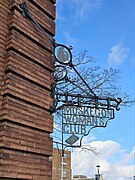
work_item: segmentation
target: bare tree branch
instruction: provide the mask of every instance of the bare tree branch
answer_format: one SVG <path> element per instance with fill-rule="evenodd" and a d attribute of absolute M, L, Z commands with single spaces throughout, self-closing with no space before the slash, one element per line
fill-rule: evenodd
<path fill-rule="evenodd" d="M 121 73 L 119 69 L 112 69 L 114 68 L 107 69 L 103 69 L 103 70 L 98 66 L 93 63 L 95 63 L 95 59 L 93 57 L 89 56 L 86 50 L 84 51 L 79 53 L 77 57 L 76 55 L 73 60 L 74 62 L 74 66 L 76 67 L 83 78 L 89 85 L 93 92 L 98 96 L 117 98 L 120 96 L 122 99 L 121 107 L 122 106 L 128 107 L 134 104 L 135 100 L 130 99 L 130 97 L 127 93 L 123 92 L 122 91 L 121 87 L 118 83 L 120 78 L 120 73 Z M 86 85 L 75 73 L 70 67 L 67 67 L 68 73 L 68 77 L 67 79 L 57 83 L 57 90 L 63 92 L 73 93 L 89 95 L 90 91 Z M 97 155 L 98 155 L 95 149 L 92 147 L 86 145 L 81 147 L 82 152 L 83 151 L 90 151 Z M 60 112 L 56 112 L 56 116 L 57 116 L 55 123 L 61 127 L 62 127 L 61 116 Z M 62 132 L 59 128 L 55 127 L 54 126 L 54 131 L 57 131 L 57 133 L 62 133 Z M 56 137 L 55 135 L 54 139 L 58 139 L 57 135 Z"/>

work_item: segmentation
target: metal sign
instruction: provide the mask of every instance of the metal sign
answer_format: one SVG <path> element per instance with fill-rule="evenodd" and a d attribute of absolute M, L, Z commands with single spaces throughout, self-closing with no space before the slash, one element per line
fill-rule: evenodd
<path fill-rule="evenodd" d="M 87 133 L 87 127 L 94 127 L 92 126 L 100 127 L 104 127 L 109 119 L 114 119 L 114 109 L 101 108 L 97 108 L 88 106 L 80 106 L 82 107 L 76 106 L 70 106 L 64 105 L 62 110 L 63 122 L 63 133 L 68 134 L 74 134 L 83 135 Z"/>
<path fill-rule="evenodd" d="M 73 134 L 74 135 L 72 135 L 66 140 L 64 141 L 67 143 L 71 145 L 72 145 L 79 140 L 79 137 Z"/>

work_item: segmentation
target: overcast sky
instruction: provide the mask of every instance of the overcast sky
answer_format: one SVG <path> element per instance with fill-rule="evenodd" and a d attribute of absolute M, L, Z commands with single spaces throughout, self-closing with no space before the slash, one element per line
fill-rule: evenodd
<path fill-rule="evenodd" d="M 56 42 L 64 44 L 68 46 L 70 45 L 74 47 L 72 51 L 77 52 L 83 51 L 84 49 L 88 50 L 89 55 L 94 56 L 97 60 L 97 64 L 103 68 L 107 68 L 111 67 L 120 69 L 121 73 L 121 78 L 118 84 L 122 86 L 123 91 L 127 92 L 133 99 L 135 94 L 135 47 L 135 0 L 61 0 L 57 0 L 56 35 Z M 124 180 L 133 179 L 135 168 L 134 169 L 135 147 L 134 130 L 135 122 L 134 124 L 135 117 L 134 110 L 135 106 L 128 108 L 122 107 L 120 111 L 115 114 L 116 118 L 108 124 L 108 125 L 105 129 L 101 128 L 93 130 L 88 137 L 85 138 L 83 144 L 95 148 L 98 155 L 96 155 L 91 152 L 80 151 L 80 149 L 77 149 L 72 152 L 72 162 L 73 174 L 79 174 L 86 175 L 89 177 L 93 177 L 97 171 L 96 167 L 97 163 L 101 166 L 100 171 L 102 173 L 105 180 Z"/>

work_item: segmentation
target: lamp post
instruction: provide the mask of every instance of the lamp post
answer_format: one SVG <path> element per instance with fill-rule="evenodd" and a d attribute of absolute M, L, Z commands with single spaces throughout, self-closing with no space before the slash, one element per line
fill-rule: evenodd
<path fill-rule="evenodd" d="M 98 180 L 99 180 L 100 176 L 99 170 L 100 166 L 100 165 L 95 166 L 97 167 L 98 171 Z"/>

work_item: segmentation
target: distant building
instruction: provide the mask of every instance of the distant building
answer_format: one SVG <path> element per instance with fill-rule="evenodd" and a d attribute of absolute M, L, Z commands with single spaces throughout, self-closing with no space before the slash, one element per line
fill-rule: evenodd
<path fill-rule="evenodd" d="M 83 175 L 75 175 L 74 174 L 73 179 L 72 178 L 71 161 L 71 152 L 67 150 L 64 150 L 64 154 L 63 171 L 63 179 L 65 180 L 98 180 L 98 176 L 96 173 L 95 178 L 88 178 L 87 176 Z M 54 148 L 53 151 L 53 156 L 49 158 L 52 162 L 52 180 L 59 180 L 61 179 L 62 169 L 62 151 L 59 149 Z M 103 180 L 103 177 L 101 173 L 100 176 L 99 180 Z"/>
<path fill-rule="evenodd" d="M 51 157 L 52 163 L 52 180 L 60 180 L 61 178 L 62 163 L 62 159 L 61 154 L 62 156 L 62 151 L 59 149 L 53 149 L 53 157 Z M 64 180 L 71 180 L 72 175 L 71 166 L 71 153 L 70 151 L 64 150 L 64 157 L 63 170 L 63 174 Z"/>
<path fill-rule="evenodd" d="M 73 180 L 98 180 L 98 175 L 95 175 L 95 178 L 88 178 L 87 176 L 81 175 L 74 175 L 73 178 Z M 100 175 L 99 180 L 103 180 L 103 178 L 101 174 Z"/>
<path fill-rule="evenodd" d="M 81 175 L 74 175 L 73 178 L 73 180 L 95 180 L 95 178 L 87 178 L 87 176 Z"/>

